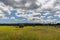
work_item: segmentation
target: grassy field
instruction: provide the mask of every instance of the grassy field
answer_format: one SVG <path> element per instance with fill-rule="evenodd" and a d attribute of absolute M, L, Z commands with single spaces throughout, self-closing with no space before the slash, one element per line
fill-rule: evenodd
<path fill-rule="evenodd" d="M 38 26 L 34 27 L 30 26 L 27 26 L 23 28 L 18 28 L 17 26 L 17 28 L 14 26 L 0 26 L 0 40 L 60 40 L 60 28 L 59 27 L 47 26 Z"/>

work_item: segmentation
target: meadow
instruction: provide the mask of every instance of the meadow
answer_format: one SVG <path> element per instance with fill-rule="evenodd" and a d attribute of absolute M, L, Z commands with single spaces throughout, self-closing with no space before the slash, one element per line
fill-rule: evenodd
<path fill-rule="evenodd" d="M 59 27 L 49 26 L 36 26 L 34 27 L 30 26 L 26 26 L 23 28 L 19 28 L 16 26 L 0 26 L 0 40 L 60 40 L 60 28 Z"/>

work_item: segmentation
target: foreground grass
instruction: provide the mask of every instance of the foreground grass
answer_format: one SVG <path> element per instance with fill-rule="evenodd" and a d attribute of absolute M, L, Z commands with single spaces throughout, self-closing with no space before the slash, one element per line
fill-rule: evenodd
<path fill-rule="evenodd" d="M 0 40 L 60 40 L 60 28 L 56 27 L 58 28 L 51 26 L 40 26 L 32 27 L 30 26 L 22 28 L 17 28 L 14 26 L 0 26 Z"/>

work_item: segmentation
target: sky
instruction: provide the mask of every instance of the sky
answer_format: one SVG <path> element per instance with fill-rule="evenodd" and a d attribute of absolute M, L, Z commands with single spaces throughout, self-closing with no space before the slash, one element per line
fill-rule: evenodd
<path fill-rule="evenodd" d="M 0 0 L 0 24 L 3 23 L 60 23 L 60 0 Z"/>

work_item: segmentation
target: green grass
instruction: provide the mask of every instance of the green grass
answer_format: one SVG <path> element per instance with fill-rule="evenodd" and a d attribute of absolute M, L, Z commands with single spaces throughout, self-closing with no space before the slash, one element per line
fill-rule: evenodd
<path fill-rule="evenodd" d="M 14 26 L 0 26 L 0 40 L 60 40 L 60 28 L 51 26 L 37 26 L 35 27 L 27 26 L 23 28 L 17 28 Z"/>

